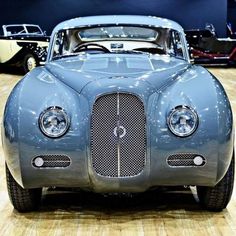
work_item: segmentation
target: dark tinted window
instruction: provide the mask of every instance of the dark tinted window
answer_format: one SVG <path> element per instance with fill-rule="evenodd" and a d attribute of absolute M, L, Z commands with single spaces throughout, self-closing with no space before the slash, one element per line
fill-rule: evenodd
<path fill-rule="evenodd" d="M 22 34 L 26 33 L 24 27 L 22 26 L 8 26 L 10 27 L 6 27 L 7 33 L 8 35 L 15 34 Z"/>
<path fill-rule="evenodd" d="M 39 27 L 33 26 L 27 26 L 27 29 L 28 33 L 33 34 L 42 34 L 41 29 L 40 31 Z"/>

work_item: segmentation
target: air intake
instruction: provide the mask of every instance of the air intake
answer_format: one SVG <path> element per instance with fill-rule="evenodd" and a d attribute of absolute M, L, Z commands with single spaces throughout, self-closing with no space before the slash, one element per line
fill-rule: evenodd
<path fill-rule="evenodd" d="M 189 167 L 204 166 L 206 162 L 206 159 L 200 155 L 194 154 L 183 153 L 179 154 L 176 154 L 172 155 L 167 158 L 167 164 L 172 167 Z"/>
<path fill-rule="evenodd" d="M 64 168 L 68 167 L 71 163 L 71 161 L 69 157 L 65 155 L 58 155 L 54 154 L 56 155 L 43 155 L 35 157 L 32 161 L 32 165 L 36 168 Z"/>
<path fill-rule="evenodd" d="M 144 106 L 141 100 L 136 96 L 129 94 L 121 94 L 113 94 L 102 96 L 94 102 L 91 124 L 91 144 L 92 164 L 94 169 L 97 174 L 108 177 L 129 177 L 137 175 L 144 169 L 146 162 L 146 122 Z"/>

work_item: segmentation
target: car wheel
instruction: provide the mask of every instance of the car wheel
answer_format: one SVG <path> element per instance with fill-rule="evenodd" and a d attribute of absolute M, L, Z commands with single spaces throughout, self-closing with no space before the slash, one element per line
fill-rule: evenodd
<path fill-rule="evenodd" d="M 30 54 L 26 54 L 24 58 L 23 65 L 23 69 L 25 73 L 27 73 L 32 70 L 36 67 L 37 67 L 38 64 L 36 59 L 34 55 Z"/>
<path fill-rule="evenodd" d="M 234 168 L 235 162 L 234 153 L 230 165 L 224 177 L 223 178 L 216 186 L 212 187 L 208 187 L 198 186 L 197 188 L 197 192 L 200 203 L 205 208 L 208 210 L 213 211 L 220 211 L 224 209 L 225 209 L 231 198 L 232 193 L 234 184 Z"/>
<path fill-rule="evenodd" d="M 14 208 L 20 212 L 27 212 L 35 210 L 40 206 L 41 197 L 42 193 L 42 188 L 32 189 L 25 189 L 20 186 L 15 180 L 11 174 L 6 164 L 6 176 L 7 186 L 9 197 Z"/>

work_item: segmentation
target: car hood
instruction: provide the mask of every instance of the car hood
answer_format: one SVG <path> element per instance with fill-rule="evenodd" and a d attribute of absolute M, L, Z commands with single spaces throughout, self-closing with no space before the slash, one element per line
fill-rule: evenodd
<path fill-rule="evenodd" d="M 112 82 L 115 86 L 116 81 L 125 85 L 128 87 L 135 84 L 142 86 L 142 84 L 146 83 L 156 91 L 170 82 L 174 80 L 188 69 L 189 63 L 183 60 L 164 55 L 158 56 L 152 56 L 148 54 L 87 54 L 78 56 L 65 58 L 47 63 L 46 66 L 47 70 L 55 77 L 68 86 L 80 93 L 86 85 L 99 82 L 104 87 Z M 135 83 L 138 81 L 143 83 Z"/>

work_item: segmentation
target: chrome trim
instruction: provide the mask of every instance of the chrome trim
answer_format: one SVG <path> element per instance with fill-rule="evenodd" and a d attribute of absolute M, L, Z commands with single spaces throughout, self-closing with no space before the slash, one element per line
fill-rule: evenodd
<path fill-rule="evenodd" d="M 120 165 L 121 161 L 120 150 L 120 136 L 119 132 L 120 122 L 120 102 L 119 93 L 117 93 L 117 126 L 118 132 L 117 134 L 118 138 L 117 136 L 118 140 L 117 145 L 117 150 L 118 166 L 118 177 L 120 177 Z"/>
<path fill-rule="evenodd" d="M 72 161 L 72 160 L 68 155 L 62 154 L 41 154 L 43 155 L 38 155 L 32 158 L 31 160 L 31 164 L 34 169 L 64 169 L 69 167 L 70 165 L 71 167 Z M 51 156 L 63 156 L 68 158 L 68 163 L 70 163 L 68 166 L 64 167 L 36 167 L 34 164 L 34 160 L 39 157 L 49 157 Z M 58 161 L 61 162 L 63 161 Z"/>
<path fill-rule="evenodd" d="M 207 159 L 202 155 L 194 153 L 177 153 L 169 155 L 166 159 L 166 164 L 167 164 L 169 168 L 200 168 L 205 167 L 205 166 L 207 163 Z M 195 165 L 189 166 L 172 166 L 168 164 L 168 159 L 171 155 L 172 156 L 175 155 L 194 155 L 195 157 L 197 156 L 201 156 L 203 158 L 204 162 L 205 163 L 199 166 Z"/>
<path fill-rule="evenodd" d="M 97 95 L 95 99 L 94 100 L 92 107 L 92 111 L 94 105 L 97 101 L 99 99 L 102 97 L 114 94 L 116 94 L 118 98 L 120 94 L 129 95 L 131 95 L 135 97 L 141 102 L 143 106 L 145 123 L 144 128 L 145 126 L 145 139 L 146 145 L 145 145 L 144 164 L 143 169 L 137 174 L 130 176 L 120 176 L 120 171 L 121 173 L 120 166 L 121 165 L 120 160 L 121 156 L 120 155 L 120 147 L 116 150 L 118 151 L 117 156 L 119 156 L 118 161 L 119 161 L 118 165 L 119 171 L 119 176 L 114 176 L 116 177 L 110 176 L 106 176 L 101 174 L 97 172 L 96 171 L 93 165 L 92 154 L 91 147 L 90 149 L 90 153 L 89 164 L 91 168 L 92 172 L 92 174 L 103 178 L 110 179 L 115 179 L 120 178 L 118 179 L 133 178 L 142 175 L 146 167 L 148 162 L 147 157 L 148 159 L 147 154 L 148 150 L 147 149 L 147 121 L 145 109 L 146 110 L 144 103 L 145 104 L 142 97 L 138 94 L 133 93 L 124 91 L 120 91 L 118 92 L 110 92 Z M 120 112 L 120 101 L 117 97 L 117 115 L 120 115 L 119 110 Z M 92 116 L 93 112 L 91 112 L 90 123 L 90 129 L 92 129 Z M 91 133 L 90 135 L 90 146 L 91 144 Z M 117 148 L 119 144 L 120 146 L 120 142 L 117 142 Z M 119 138 L 121 137 L 119 136 L 118 136 Z M 119 120 L 118 123 L 119 125 Z"/>
<path fill-rule="evenodd" d="M 39 25 L 31 24 L 7 24 L 9 25 L 4 25 L 2 26 L 3 30 L 4 36 L 9 36 L 24 35 L 35 35 L 44 36 L 43 32 Z M 17 34 L 13 34 L 7 35 L 7 27 L 16 27 L 18 26 L 22 26 L 26 32 L 26 33 L 21 34 L 15 33 Z M 30 26 L 36 27 L 40 30 L 41 34 L 29 33 L 27 27 L 29 27 Z"/>
<path fill-rule="evenodd" d="M 70 119 L 65 110 L 62 108 L 58 106 L 52 106 L 50 107 L 49 107 L 42 112 L 39 117 L 38 121 L 39 127 L 42 133 L 46 136 L 50 138 L 59 138 L 63 136 L 68 130 L 70 126 Z M 66 122 L 66 126 L 64 130 L 61 134 L 57 135 L 51 135 L 46 132 L 44 128 L 42 123 L 42 119 L 43 117 L 46 113 L 47 112 L 51 110 L 53 110 L 56 109 L 60 110 L 64 114 Z"/>
<path fill-rule="evenodd" d="M 177 106 L 171 110 L 167 118 L 167 125 L 169 129 L 172 133 L 178 137 L 183 137 L 181 138 L 187 137 L 193 134 L 196 130 L 199 124 L 199 118 L 197 114 L 194 109 L 186 105 L 181 105 Z M 172 115 L 178 110 L 180 109 L 183 109 L 190 110 L 195 118 L 196 121 L 193 129 L 187 134 L 181 134 L 175 131 L 172 127 L 170 122 L 171 120 Z"/>

